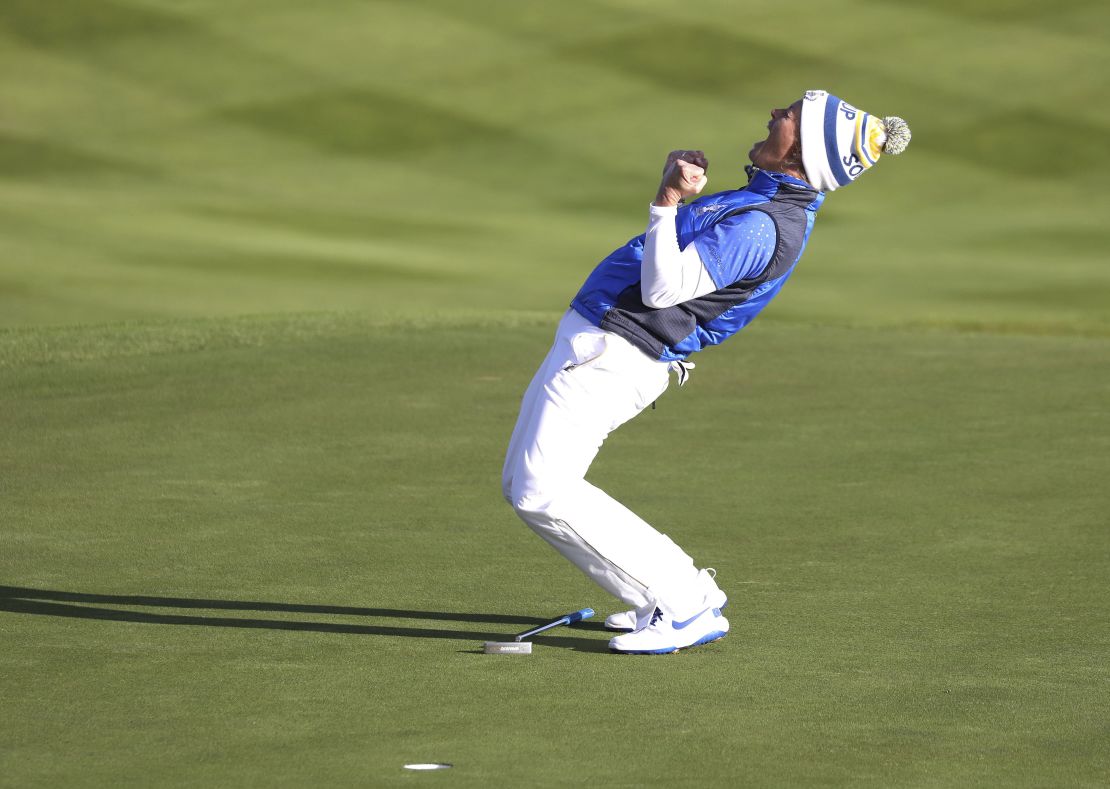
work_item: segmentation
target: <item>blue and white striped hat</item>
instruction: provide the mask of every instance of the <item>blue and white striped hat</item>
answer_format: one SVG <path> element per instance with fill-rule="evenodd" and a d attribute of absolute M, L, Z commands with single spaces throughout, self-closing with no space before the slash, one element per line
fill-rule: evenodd
<path fill-rule="evenodd" d="M 905 149 L 911 138 L 910 129 L 903 119 L 893 116 L 878 118 L 856 108 L 837 97 L 821 90 L 810 90 L 804 95 L 801 123 L 801 142 L 803 166 L 810 183 L 820 191 L 831 191 L 851 183 L 876 163 L 882 153 L 899 154 Z"/>

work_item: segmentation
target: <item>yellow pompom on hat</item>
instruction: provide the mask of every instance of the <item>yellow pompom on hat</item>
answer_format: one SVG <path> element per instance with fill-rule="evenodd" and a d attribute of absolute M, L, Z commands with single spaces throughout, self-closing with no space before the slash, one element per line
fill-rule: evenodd
<path fill-rule="evenodd" d="M 801 131 L 802 163 L 811 184 L 820 191 L 831 191 L 851 183 L 875 164 L 883 153 L 895 155 L 905 150 L 911 138 L 909 126 L 903 119 L 895 116 L 877 117 L 856 108 L 839 98 L 822 90 L 806 91 L 802 104 Z"/>

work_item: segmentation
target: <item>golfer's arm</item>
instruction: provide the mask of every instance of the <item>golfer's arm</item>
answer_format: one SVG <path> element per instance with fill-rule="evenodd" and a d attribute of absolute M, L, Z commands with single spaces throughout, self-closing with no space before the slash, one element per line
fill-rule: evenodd
<path fill-rule="evenodd" d="M 646 306 L 657 309 L 672 306 L 711 293 L 717 289 L 694 244 L 688 244 L 685 249 L 679 250 L 676 227 L 677 208 L 652 205 L 644 243 L 644 252 L 641 271 L 641 299 Z"/>

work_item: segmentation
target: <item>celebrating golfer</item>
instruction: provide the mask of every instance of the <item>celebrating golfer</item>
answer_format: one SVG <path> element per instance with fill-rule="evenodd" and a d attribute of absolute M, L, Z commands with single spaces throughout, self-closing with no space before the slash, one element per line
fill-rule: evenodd
<path fill-rule="evenodd" d="M 650 208 L 647 230 L 606 257 L 588 277 L 559 325 L 552 348 L 525 393 L 504 466 L 503 494 L 524 522 L 587 575 L 634 610 L 608 617 L 606 627 L 624 632 L 610 640 L 611 651 L 660 655 L 725 637 L 730 625 L 721 612 L 727 601 L 711 570 L 702 569 L 675 543 L 583 477 L 608 434 L 662 396 L 673 372 L 681 386 L 689 375 L 691 354 L 729 339 L 751 321 L 781 289 L 799 261 L 825 193 L 851 183 L 876 163 L 882 153 L 899 154 L 909 142 L 910 130 L 901 118 L 872 116 L 823 91 L 814 90 L 786 108 L 772 110 L 766 139 L 751 147 L 748 186 L 682 202 L 703 192 L 708 164 L 701 151 L 676 150 L 667 157 L 659 190 Z"/>

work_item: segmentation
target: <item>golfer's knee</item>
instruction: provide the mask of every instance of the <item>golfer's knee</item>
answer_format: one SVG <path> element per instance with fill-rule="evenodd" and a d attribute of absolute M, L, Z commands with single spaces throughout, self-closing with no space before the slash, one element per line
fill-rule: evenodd
<path fill-rule="evenodd" d="M 525 492 L 517 489 L 510 491 L 507 498 L 514 510 L 521 519 L 529 523 L 537 519 L 546 516 L 551 504 L 551 497 L 533 490 Z"/>

